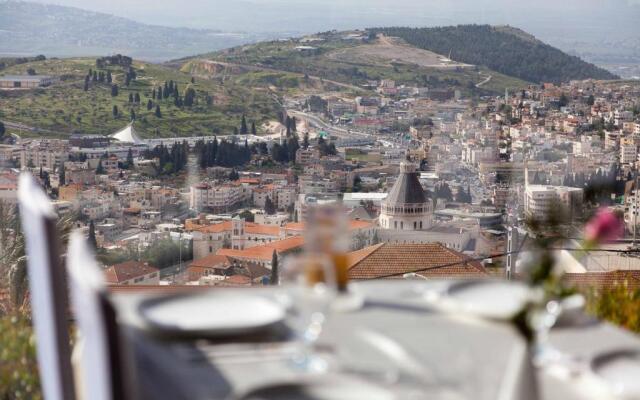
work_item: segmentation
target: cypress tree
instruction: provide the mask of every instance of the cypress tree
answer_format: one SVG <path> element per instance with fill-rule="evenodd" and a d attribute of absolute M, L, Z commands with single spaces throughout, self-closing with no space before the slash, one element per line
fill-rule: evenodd
<path fill-rule="evenodd" d="M 156 117 L 161 118 L 162 116 L 161 112 L 160 107 L 159 105 L 156 105 L 155 114 Z"/>
<path fill-rule="evenodd" d="M 151 99 L 149 99 L 147 103 L 147 110 L 150 111 L 153 107 L 153 103 Z"/>
<path fill-rule="evenodd" d="M 112 83 L 112 75 L 110 71 L 107 71 L 107 75 L 106 77 L 107 79 L 107 83 Z"/>
<path fill-rule="evenodd" d="M 114 105 L 112 111 L 112 113 L 114 117 L 118 117 L 118 109 L 117 105 Z"/>
<path fill-rule="evenodd" d="M 91 220 L 89 226 L 88 242 L 91 247 L 95 250 L 97 249 L 97 243 L 95 230 L 95 226 L 93 220 Z"/>
<path fill-rule="evenodd" d="M 156 88 L 153 88 L 152 93 L 152 99 L 154 99 L 155 101 L 156 97 Z"/>
<path fill-rule="evenodd" d="M 66 179 L 64 166 L 64 162 L 62 162 L 58 170 L 59 178 L 59 185 L 64 186 L 66 182 Z"/>
<path fill-rule="evenodd" d="M 128 99 L 129 103 L 133 103 L 134 102 L 134 98 L 132 93 L 129 93 L 129 97 Z"/>
<path fill-rule="evenodd" d="M 134 98 L 134 102 L 138 104 L 139 104 L 141 99 L 140 100 L 140 96 L 138 92 L 136 92 Z"/>
<path fill-rule="evenodd" d="M 242 135 L 246 135 L 248 132 L 247 124 L 245 115 L 244 114 L 242 115 L 240 132 Z"/>
<path fill-rule="evenodd" d="M 257 134 L 256 129 L 255 122 L 252 121 L 251 128 L 251 133 L 252 135 L 256 135 Z"/>
<path fill-rule="evenodd" d="M 271 271 L 270 284 L 273 285 L 278 285 L 279 283 L 278 259 L 278 258 L 276 250 L 273 250 L 272 256 L 271 267 Z"/>

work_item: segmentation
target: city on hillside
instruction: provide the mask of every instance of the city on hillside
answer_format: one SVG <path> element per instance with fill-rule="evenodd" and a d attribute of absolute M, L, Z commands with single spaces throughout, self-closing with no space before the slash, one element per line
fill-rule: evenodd
<path fill-rule="evenodd" d="M 312 31 L 276 26 L 270 31 L 223 32 L 210 25 L 171 29 L 137 17 L 104 14 L 108 7 L 79 10 L 62 1 L 57 5 L 0 0 L 0 8 L 19 21 L 34 12 L 48 13 L 42 41 L 61 40 L 60 54 L 29 43 L 29 23 L 21 27 L 0 17 L 0 37 L 14 38 L 24 50 L 0 49 L 0 349 L 0 397 L 10 399 L 432 399 L 640 399 L 640 359 L 640 81 L 632 64 L 637 54 L 621 45 L 615 56 L 593 50 L 586 35 L 579 53 L 561 46 L 570 40 L 530 33 L 496 19 L 408 29 L 411 19 L 381 19 L 384 0 L 364 21 L 383 26 Z M 80 23 L 100 27 L 101 31 L 81 38 Z M 119 26 L 136 40 L 128 44 L 111 31 Z M 629 13 L 639 13 L 640 5 L 628 4 Z"/>

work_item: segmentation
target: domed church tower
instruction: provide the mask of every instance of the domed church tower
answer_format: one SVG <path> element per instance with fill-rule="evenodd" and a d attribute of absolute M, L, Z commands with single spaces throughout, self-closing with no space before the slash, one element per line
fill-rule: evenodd
<path fill-rule="evenodd" d="M 400 175 L 386 198 L 381 204 L 381 211 L 379 219 L 380 226 L 385 229 L 404 230 L 414 231 L 428 229 L 432 225 L 433 206 L 432 201 L 426 196 L 422 187 L 419 181 L 419 175 L 414 164 L 407 162 L 400 163 Z"/>

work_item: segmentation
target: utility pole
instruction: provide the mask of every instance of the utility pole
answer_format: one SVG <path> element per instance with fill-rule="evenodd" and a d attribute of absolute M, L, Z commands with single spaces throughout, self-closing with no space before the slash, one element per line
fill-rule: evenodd
<path fill-rule="evenodd" d="M 507 230 L 507 250 L 506 248 L 507 255 L 507 263 L 505 271 L 507 280 L 511 280 L 514 272 L 515 272 L 515 262 L 518 256 L 515 252 L 518 247 L 518 229 L 514 226 L 510 226 Z"/>
<path fill-rule="evenodd" d="M 634 185 L 634 198 L 633 203 L 634 201 L 633 212 L 633 247 L 637 246 L 636 245 L 637 229 L 638 202 L 638 194 L 639 190 L 638 185 L 638 176 L 636 171 L 636 175 Z"/>

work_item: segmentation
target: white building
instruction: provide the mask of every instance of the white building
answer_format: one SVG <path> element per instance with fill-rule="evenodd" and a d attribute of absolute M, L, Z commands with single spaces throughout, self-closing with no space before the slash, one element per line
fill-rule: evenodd
<path fill-rule="evenodd" d="M 554 212 L 560 211 L 567 214 L 565 216 L 571 219 L 575 216 L 580 214 L 582 210 L 583 196 L 583 189 L 579 188 L 560 186 L 532 185 L 526 185 L 524 196 L 524 200 L 525 214 L 533 219 L 544 221 Z"/>

